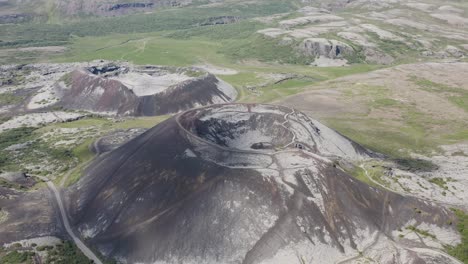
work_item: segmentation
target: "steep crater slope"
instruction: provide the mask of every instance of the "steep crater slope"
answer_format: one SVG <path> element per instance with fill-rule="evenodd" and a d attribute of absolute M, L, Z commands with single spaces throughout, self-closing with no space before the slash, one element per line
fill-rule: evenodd
<path fill-rule="evenodd" d="M 443 244 L 455 244 L 460 240 L 454 228 L 455 218 L 451 211 L 433 204 L 368 186 L 354 179 L 335 166 L 337 159 L 352 161 L 367 159 L 374 154 L 303 114 L 286 107 L 261 105 L 224 104 L 205 107 L 187 111 L 160 124 L 119 148 L 98 158 L 86 171 L 82 179 L 67 192 L 67 202 L 71 219 L 78 232 L 104 254 L 116 258 L 125 263 L 329 263 L 353 261 L 370 257 L 379 263 L 459 263 L 438 249 Z M 429 242 L 424 238 L 413 240 L 398 236 L 408 225 L 417 231 L 429 228 L 439 236 Z"/>

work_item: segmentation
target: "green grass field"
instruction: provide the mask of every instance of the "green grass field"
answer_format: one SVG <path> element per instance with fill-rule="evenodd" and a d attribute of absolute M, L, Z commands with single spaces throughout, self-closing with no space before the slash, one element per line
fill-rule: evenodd
<path fill-rule="evenodd" d="M 69 52 L 53 61 L 62 62 L 89 61 L 100 59 L 129 61 L 139 65 L 149 64 L 173 66 L 191 66 L 201 64 L 211 64 L 223 68 L 235 69 L 239 74 L 219 76 L 224 80 L 230 83 L 238 89 L 240 93 L 239 100 L 245 102 L 271 102 L 302 91 L 307 87 L 316 82 L 326 80 L 357 73 L 367 72 L 379 68 L 379 66 L 360 64 L 344 67 L 317 68 L 305 65 L 300 61 L 295 61 L 295 57 L 290 48 L 284 49 L 284 53 L 278 52 L 277 48 L 271 41 L 258 36 L 246 36 L 242 39 L 234 38 L 228 38 L 222 41 L 215 40 L 210 34 L 194 37 L 174 37 L 174 31 L 170 34 L 158 32 L 154 33 L 134 34 L 117 34 L 100 37 L 92 37 L 74 38 L 72 43 L 69 47 Z M 267 85 L 259 90 L 261 95 L 249 93 L 245 88 L 249 86 L 262 86 L 268 81 L 263 75 L 268 74 L 278 74 L 287 73 L 308 76 L 315 81 L 294 80 L 278 85 Z M 251 47 L 253 41 L 257 46 Z M 226 27 L 223 25 L 215 27 Z"/>

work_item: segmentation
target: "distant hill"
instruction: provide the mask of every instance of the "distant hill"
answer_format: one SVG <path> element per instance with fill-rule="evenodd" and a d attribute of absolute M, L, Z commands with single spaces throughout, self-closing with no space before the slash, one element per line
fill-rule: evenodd
<path fill-rule="evenodd" d="M 141 12 L 147 12 L 158 8 L 167 7 L 175 7 L 188 5 L 192 3 L 192 0 L 151 0 L 133 1 L 111 0 L 54 0 L 50 1 L 40 0 L 34 1 L 28 0 L 24 1 L 20 0 L 0 0 L 0 23 L 16 23 L 27 22 L 35 19 L 44 20 L 54 17 L 66 18 L 84 16 L 116 16 Z"/>

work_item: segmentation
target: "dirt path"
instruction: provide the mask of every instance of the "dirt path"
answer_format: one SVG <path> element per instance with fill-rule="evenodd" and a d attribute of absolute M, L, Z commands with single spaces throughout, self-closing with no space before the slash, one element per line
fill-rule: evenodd
<path fill-rule="evenodd" d="M 32 175 L 46 182 L 47 185 L 54 195 L 54 197 L 59 207 L 60 212 L 62 221 L 67 232 L 72 239 L 76 245 L 83 253 L 87 257 L 91 260 L 96 264 L 102 264 L 101 260 L 82 242 L 80 238 L 76 236 L 71 226 L 70 225 L 68 217 L 61 197 L 60 192 L 56 187 L 54 183 L 47 178 L 42 176 L 36 175 Z"/>

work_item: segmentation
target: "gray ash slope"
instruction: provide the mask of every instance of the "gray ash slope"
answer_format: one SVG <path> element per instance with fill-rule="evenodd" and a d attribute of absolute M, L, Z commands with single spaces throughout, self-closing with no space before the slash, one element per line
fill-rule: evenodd
<path fill-rule="evenodd" d="M 58 207 L 54 201 L 53 195 L 48 189 L 44 188 L 35 191 L 27 192 L 10 189 L 0 186 L 0 246 L 6 243 L 10 243 L 21 240 L 47 236 L 54 236 L 65 239 L 64 230 L 60 220 L 60 216 L 58 212 Z"/>
<path fill-rule="evenodd" d="M 363 252 L 379 263 L 459 263 L 438 249 L 437 243 L 407 241 L 398 237 L 398 231 L 409 225 L 422 228 L 428 226 L 437 231 L 442 244 L 453 244 L 460 240 L 450 221 L 456 222 L 453 212 L 434 204 L 371 187 L 354 179 L 334 165 L 336 160 L 342 159 L 355 161 L 368 158 L 372 153 L 301 113 L 285 107 L 261 105 L 225 104 L 190 110 L 158 125 L 114 151 L 102 156 L 89 167 L 81 180 L 68 191 L 67 198 L 70 216 L 79 233 L 104 254 L 126 263 L 341 263 L 359 259 Z"/>

